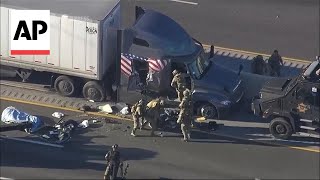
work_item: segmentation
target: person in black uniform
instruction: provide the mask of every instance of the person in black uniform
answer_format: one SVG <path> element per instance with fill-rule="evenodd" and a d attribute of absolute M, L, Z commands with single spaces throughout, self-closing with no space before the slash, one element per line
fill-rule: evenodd
<path fill-rule="evenodd" d="M 112 174 L 111 178 L 114 179 L 116 179 L 117 178 L 118 170 L 121 165 L 120 158 L 120 152 L 118 150 L 118 146 L 119 145 L 115 144 L 112 146 L 112 150 L 108 152 L 105 156 L 105 158 L 107 161 L 107 167 L 104 175 L 104 179 L 108 179 L 109 175 L 110 177 L 110 172 L 111 172 L 109 168 L 113 168 L 112 170 Z"/>

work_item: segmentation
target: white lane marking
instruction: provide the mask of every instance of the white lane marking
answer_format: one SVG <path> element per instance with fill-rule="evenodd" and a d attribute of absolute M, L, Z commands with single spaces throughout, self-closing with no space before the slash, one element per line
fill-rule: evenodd
<path fill-rule="evenodd" d="M 1 136 L 1 138 L 6 139 L 20 141 L 30 143 L 42 145 L 54 147 L 61 148 L 65 147 L 63 145 L 53 144 L 43 142 L 37 141 L 29 140 L 18 138 L 9 137 Z"/>
<path fill-rule="evenodd" d="M 168 0 L 171 1 L 181 3 L 193 5 L 198 5 L 198 3 L 188 1 L 178 0 Z"/>
<path fill-rule="evenodd" d="M 15 180 L 11 178 L 1 177 L 0 177 L 0 180 Z"/>

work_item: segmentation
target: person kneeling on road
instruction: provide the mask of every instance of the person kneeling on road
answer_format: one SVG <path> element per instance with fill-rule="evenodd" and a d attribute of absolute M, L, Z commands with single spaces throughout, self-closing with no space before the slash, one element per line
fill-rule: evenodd
<path fill-rule="evenodd" d="M 143 123 L 145 114 L 145 103 L 143 99 L 141 99 L 141 100 L 132 106 L 131 110 L 132 116 L 134 122 L 134 126 L 132 131 L 131 134 L 132 136 L 136 136 L 136 131 L 139 127 L 141 125 L 140 129 L 141 128 L 142 128 Z M 141 119 L 141 124 L 140 122 L 140 117 Z"/>
<path fill-rule="evenodd" d="M 181 130 L 184 137 L 183 140 L 186 142 L 188 142 L 190 138 L 190 134 L 192 121 L 193 113 L 192 106 L 192 102 L 190 94 L 190 90 L 186 89 L 183 93 L 184 97 L 182 101 L 179 106 L 180 110 L 179 116 L 177 122 L 179 124 L 181 124 Z"/>

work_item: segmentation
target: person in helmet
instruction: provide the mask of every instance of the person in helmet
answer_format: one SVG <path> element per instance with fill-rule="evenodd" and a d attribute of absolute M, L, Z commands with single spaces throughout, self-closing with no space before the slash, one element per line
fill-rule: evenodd
<path fill-rule="evenodd" d="M 179 124 L 181 124 L 181 130 L 184 138 L 182 139 L 186 142 L 188 142 L 190 138 L 192 121 L 193 117 L 193 108 L 192 104 L 191 93 L 189 89 L 186 89 L 183 93 L 184 96 L 182 101 L 179 105 L 180 111 L 179 116 L 177 122 Z"/>
<path fill-rule="evenodd" d="M 144 127 L 146 123 L 150 123 L 151 127 L 151 136 L 155 136 L 154 132 L 158 129 L 157 128 L 158 121 L 160 117 L 160 113 L 163 108 L 165 104 L 164 100 L 159 98 L 158 98 L 151 100 L 146 106 L 146 112 L 145 117 L 146 121 L 143 125 Z"/>
<path fill-rule="evenodd" d="M 276 76 L 280 77 L 281 64 L 283 66 L 284 64 L 282 58 L 279 54 L 278 50 L 274 50 L 273 54 L 271 56 L 268 61 L 268 63 L 271 69 L 271 71 L 270 75 L 272 76 Z"/>
<path fill-rule="evenodd" d="M 108 176 L 110 176 L 110 168 L 113 168 L 112 174 L 113 173 L 111 177 L 113 177 L 115 179 L 117 178 L 118 170 L 121 163 L 120 160 L 120 152 L 118 150 L 118 146 L 119 145 L 115 144 L 111 147 L 113 148 L 105 155 L 105 158 L 107 162 L 107 167 L 104 175 L 104 179 L 108 179 Z"/>
<path fill-rule="evenodd" d="M 182 73 L 177 70 L 175 70 L 171 73 L 173 74 L 173 78 L 171 82 L 171 86 L 176 89 L 176 91 L 178 95 L 178 98 L 181 102 L 183 97 L 183 92 L 186 88 L 186 82 L 185 78 Z"/>
<path fill-rule="evenodd" d="M 267 65 L 264 60 L 262 55 L 257 55 L 259 56 L 256 56 L 253 60 L 251 64 L 251 69 L 252 73 L 262 75 L 266 74 L 267 70 Z"/>
<path fill-rule="evenodd" d="M 132 136 L 136 136 L 136 133 L 135 135 L 137 128 L 138 130 L 140 123 L 141 125 L 141 129 L 142 128 L 143 120 L 144 122 L 145 110 L 145 101 L 142 99 L 137 102 L 137 103 L 133 105 L 131 109 L 132 117 L 134 122 L 134 126 L 132 131 L 131 134 Z M 140 122 L 140 117 L 141 119 L 141 124 Z"/>

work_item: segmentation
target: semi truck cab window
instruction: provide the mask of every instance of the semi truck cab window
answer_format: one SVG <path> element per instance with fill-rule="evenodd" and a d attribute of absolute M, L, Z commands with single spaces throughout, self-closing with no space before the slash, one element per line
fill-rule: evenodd
<path fill-rule="evenodd" d="M 203 53 L 203 51 L 197 58 L 197 59 L 188 65 L 189 71 L 192 77 L 196 79 L 200 79 L 203 74 L 209 65 L 209 64 L 208 60 L 205 59 Z"/>

